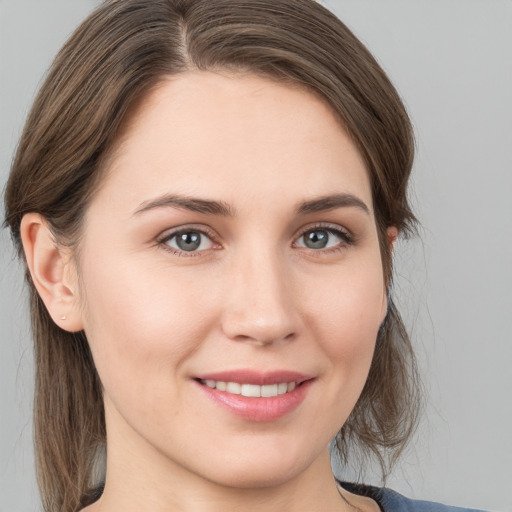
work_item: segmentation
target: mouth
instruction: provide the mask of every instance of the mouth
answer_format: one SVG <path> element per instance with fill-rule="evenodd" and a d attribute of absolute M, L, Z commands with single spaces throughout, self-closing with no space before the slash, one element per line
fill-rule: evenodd
<path fill-rule="evenodd" d="M 232 414 L 245 420 L 260 422 L 274 421 L 289 414 L 300 406 L 306 397 L 316 378 L 289 371 L 265 372 L 257 372 L 249 370 L 239 370 L 206 375 L 194 378 L 199 388 L 207 398 Z"/>

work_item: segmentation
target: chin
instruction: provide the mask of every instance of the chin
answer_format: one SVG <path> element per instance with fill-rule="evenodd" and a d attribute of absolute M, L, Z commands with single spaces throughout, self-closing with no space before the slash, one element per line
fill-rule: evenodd
<path fill-rule="evenodd" d="M 211 481 L 216 484 L 225 487 L 244 489 L 259 489 L 264 488 L 277 487 L 291 480 L 301 473 L 302 468 L 293 468 L 287 467 L 271 469 L 267 467 L 249 468 L 246 467 L 238 471 L 232 471 L 232 467 L 226 471 L 216 473 Z"/>
<path fill-rule="evenodd" d="M 253 449 L 244 453 L 240 457 L 235 453 L 209 468 L 210 477 L 203 475 L 209 480 L 221 486 L 244 489 L 252 489 L 276 487 L 286 483 L 304 473 L 308 467 L 314 465 L 316 460 L 322 457 L 318 454 L 295 453 L 291 450 L 286 451 L 282 447 L 281 450 L 275 450 L 267 454 L 260 449 L 259 453 Z M 330 465 L 328 451 L 326 450 L 326 459 Z M 215 468 L 215 473 L 211 472 L 211 467 Z"/>

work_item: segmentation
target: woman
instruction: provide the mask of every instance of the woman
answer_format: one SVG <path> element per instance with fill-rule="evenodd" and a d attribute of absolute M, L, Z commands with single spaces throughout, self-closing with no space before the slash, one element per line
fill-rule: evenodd
<path fill-rule="evenodd" d="M 27 120 L 6 191 L 6 219 L 27 265 L 36 352 L 36 439 L 39 482 L 45 510 L 438 510 L 434 504 L 413 503 L 389 491 L 338 483 L 331 476 L 328 444 L 335 435 L 343 461 L 357 449 L 376 455 L 385 473 L 413 431 L 418 403 L 413 352 L 390 296 L 393 242 L 413 229 L 415 220 L 407 202 L 406 189 L 413 156 L 412 130 L 401 101 L 379 66 L 343 24 L 318 4 L 308 1 L 220 1 L 118 0 L 105 3 L 83 23 L 60 52 Z"/>

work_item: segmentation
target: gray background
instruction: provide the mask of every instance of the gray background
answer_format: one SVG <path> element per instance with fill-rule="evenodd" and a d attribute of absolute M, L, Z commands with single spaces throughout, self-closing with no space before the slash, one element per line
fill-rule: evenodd
<path fill-rule="evenodd" d="M 509 366 L 512 358 L 512 71 L 512 2 L 508 0 L 327 0 L 323 3 L 336 12 L 370 48 L 394 81 L 407 104 L 416 129 L 418 150 L 411 196 L 422 225 L 421 241 L 400 243 L 397 264 L 399 274 L 394 293 L 407 318 L 421 362 L 428 399 L 426 411 L 417 437 L 389 481 L 390 486 L 410 496 L 499 511 L 512 511 L 512 373 Z M 39 509 L 34 479 L 31 440 L 32 359 L 21 273 L 5 230 L 0 233 L 0 493 L 0 511 L 31 511 Z M 98 3 L 93 0 L 0 0 L 0 186 L 6 182 L 10 159 L 33 95 L 54 54 L 75 26 Z"/>

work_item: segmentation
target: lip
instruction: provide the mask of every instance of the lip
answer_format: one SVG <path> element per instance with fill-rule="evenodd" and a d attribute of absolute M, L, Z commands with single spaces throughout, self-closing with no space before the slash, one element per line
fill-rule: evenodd
<path fill-rule="evenodd" d="M 312 376 L 297 372 L 285 370 L 267 371 L 262 372 L 250 369 L 237 369 L 235 370 L 226 371 L 204 374 L 196 375 L 194 378 L 204 380 L 213 380 L 218 381 L 244 383 L 256 385 L 267 385 L 276 384 L 284 382 L 295 382 L 298 384 L 308 380 L 312 379 Z"/>
<path fill-rule="evenodd" d="M 295 410 L 302 403 L 315 379 L 311 376 L 297 372 L 284 370 L 261 372 L 245 369 L 197 375 L 193 380 L 203 394 L 215 403 L 232 414 L 242 419 L 254 422 L 269 422 L 278 420 Z M 286 382 L 297 382 L 297 387 L 291 391 L 274 397 L 246 397 L 211 388 L 202 383 L 201 380 L 211 380 L 227 382 L 233 382 L 260 385 L 276 384 Z"/>

